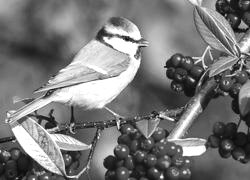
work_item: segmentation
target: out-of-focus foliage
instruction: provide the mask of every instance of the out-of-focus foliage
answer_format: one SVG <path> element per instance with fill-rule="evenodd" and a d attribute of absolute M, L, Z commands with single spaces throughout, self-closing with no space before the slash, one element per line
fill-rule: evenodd
<path fill-rule="evenodd" d="M 146 113 L 164 108 L 171 108 L 183 105 L 188 100 L 184 96 L 173 93 L 169 88 L 169 82 L 165 77 L 164 63 L 173 53 L 180 52 L 186 55 L 199 56 L 206 46 L 196 31 L 193 21 L 193 10 L 191 4 L 184 0 L 75 0 L 45 0 L 41 1 L 29 0 L 0 0 L 0 137 L 10 136 L 9 127 L 4 122 L 7 110 L 15 109 L 22 104 L 12 105 L 12 97 L 19 96 L 23 98 L 32 96 L 32 92 L 48 80 L 48 78 L 70 62 L 77 51 L 94 37 L 101 25 L 111 16 L 122 16 L 128 18 L 138 25 L 145 39 L 150 40 L 150 46 L 144 50 L 142 65 L 133 83 L 113 102 L 108 106 L 123 116 L 133 116 Z M 193 171 L 193 179 L 225 179 L 229 180 L 240 179 L 248 179 L 249 174 L 247 165 L 242 165 L 236 162 L 219 158 L 217 152 L 209 151 L 204 155 L 196 159 L 196 164 Z M 206 138 L 211 132 L 214 121 L 227 121 L 234 120 L 230 108 L 230 101 L 226 101 L 221 98 L 211 103 L 199 120 L 190 131 L 189 137 L 201 137 Z M 90 173 L 92 179 L 104 179 L 104 168 L 102 164 L 103 158 L 112 153 L 118 133 L 114 127 L 103 131 L 103 136 L 98 144 Z M 104 120 L 112 117 L 103 110 L 83 111 L 79 108 L 76 112 L 76 120 L 88 121 Z M 50 108 L 55 108 L 56 120 L 65 121 L 69 120 L 69 108 L 58 104 L 52 104 L 38 111 L 42 113 L 48 113 Z M 87 143 L 91 142 L 94 134 L 94 130 L 85 130 L 77 132 L 77 138 Z M 205 0 L 205 6 L 214 8 L 215 0 Z M 169 123 L 161 123 L 161 126 L 170 129 L 174 126 Z M 80 179 L 86 179 L 85 175 Z"/>

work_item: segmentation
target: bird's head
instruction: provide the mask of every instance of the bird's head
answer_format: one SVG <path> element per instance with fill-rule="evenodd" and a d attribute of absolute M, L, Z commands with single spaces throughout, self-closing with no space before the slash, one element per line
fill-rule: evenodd
<path fill-rule="evenodd" d="M 123 53 L 127 54 L 131 56 L 136 56 L 139 52 L 141 47 L 145 47 L 148 46 L 148 42 L 144 39 L 143 39 L 139 30 L 137 26 L 133 23 L 127 19 L 120 17 L 111 17 L 98 33 L 97 35 L 97 39 L 109 46 Z"/>

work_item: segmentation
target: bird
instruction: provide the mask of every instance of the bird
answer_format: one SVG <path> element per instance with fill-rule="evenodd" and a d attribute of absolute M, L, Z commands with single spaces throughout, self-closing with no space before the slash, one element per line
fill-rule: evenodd
<path fill-rule="evenodd" d="M 105 108 L 116 117 L 120 116 L 106 106 L 106 105 L 116 98 L 121 92 L 134 78 L 137 72 L 141 62 L 141 58 L 142 48 L 148 46 L 149 42 L 143 38 L 137 26 L 129 20 L 123 17 L 110 17 L 97 33 L 95 37 L 91 40 L 83 47 L 79 51 L 72 60 L 72 62 L 62 69 L 55 75 L 50 78 L 46 84 L 33 92 L 36 93 L 42 93 L 42 95 L 9 115 L 6 120 L 6 123 L 11 123 L 15 122 L 52 102 L 56 102 L 71 106 L 73 112 L 73 107 L 77 106 L 86 110 Z M 119 118 L 116 118 L 117 122 L 117 126 L 119 129 Z"/>

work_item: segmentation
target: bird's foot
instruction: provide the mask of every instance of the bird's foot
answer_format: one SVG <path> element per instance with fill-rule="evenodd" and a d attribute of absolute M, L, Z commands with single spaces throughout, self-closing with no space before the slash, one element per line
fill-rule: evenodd
<path fill-rule="evenodd" d="M 75 123 L 73 122 L 71 122 L 69 126 L 69 132 L 72 134 L 76 134 L 76 132 Z"/>

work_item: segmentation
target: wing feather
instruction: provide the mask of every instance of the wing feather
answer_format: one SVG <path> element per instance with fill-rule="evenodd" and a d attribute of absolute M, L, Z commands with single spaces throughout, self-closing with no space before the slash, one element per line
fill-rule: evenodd
<path fill-rule="evenodd" d="M 129 59 L 128 55 L 119 52 L 107 46 L 96 40 L 93 40 L 86 45 L 86 46 L 82 48 L 71 63 L 67 66 L 58 72 L 58 74 L 50 78 L 50 80 L 42 87 L 35 91 L 35 93 L 42 92 L 75 85 L 92 81 L 104 79 L 117 76 L 121 73 L 126 70 L 129 64 Z"/>

